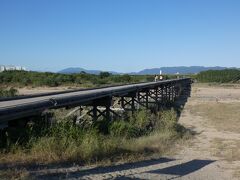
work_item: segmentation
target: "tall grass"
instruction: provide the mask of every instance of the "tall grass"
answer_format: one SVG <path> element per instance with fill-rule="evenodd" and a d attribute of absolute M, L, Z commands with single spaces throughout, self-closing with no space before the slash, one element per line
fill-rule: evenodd
<path fill-rule="evenodd" d="M 0 161 L 17 161 L 45 163 L 54 162 L 73 162 L 82 163 L 93 162 L 105 159 L 111 159 L 139 154 L 152 153 L 164 153 L 177 140 L 183 137 L 186 132 L 184 128 L 177 123 L 177 113 L 173 110 L 166 110 L 153 114 L 147 110 L 140 110 L 132 116 L 128 115 L 123 118 L 111 122 L 105 123 L 106 126 L 104 130 L 94 123 L 90 128 L 85 128 L 75 125 L 69 121 L 61 121 L 49 127 L 40 129 L 38 125 L 32 126 L 27 128 L 26 133 L 22 140 L 15 140 L 9 137 L 8 144 L 2 150 L 2 154 Z"/>
<path fill-rule="evenodd" d="M 18 93 L 19 92 L 15 89 L 11 87 L 10 89 L 4 89 L 0 88 L 0 98 L 3 97 L 12 97 L 17 95 Z"/>

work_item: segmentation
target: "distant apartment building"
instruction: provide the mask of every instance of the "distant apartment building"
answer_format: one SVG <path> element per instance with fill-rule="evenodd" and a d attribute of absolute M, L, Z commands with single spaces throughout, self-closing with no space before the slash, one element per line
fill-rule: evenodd
<path fill-rule="evenodd" d="M 26 68 L 21 66 L 10 66 L 0 65 L 0 72 L 7 71 L 17 70 L 18 71 L 22 70 L 26 71 Z"/>

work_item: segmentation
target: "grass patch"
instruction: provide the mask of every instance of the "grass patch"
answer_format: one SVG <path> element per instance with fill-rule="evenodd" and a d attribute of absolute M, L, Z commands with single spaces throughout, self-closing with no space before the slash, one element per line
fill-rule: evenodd
<path fill-rule="evenodd" d="M 212 149 L 213 147 L 213 155 L 220 157 L 229 162 L 238 161 L 240 161 L 240 140 L 228 140 L 217 138 L 215 140 L 214 138 Z"/>
<path fill-rule="evenodd" d="M 207 121 L 212 124 L 215 127 L 220 130 L 235 132 L 239 133 L 240 131 L 239 127 L 240 125 L 240 118 L 239 120 L 240 114 L 240 110 L 239 112 L 240 107 L 240 103 L 223 103 L 209 102 L 207 103 L 197 104 L 191 107 L 190 109 L 191 113 L 195 114 L 196 115 L 200 115 L 205 118 L 209 120 Z"/>
<path fill-rule="evenodd" d="M 174 149 L 174 144 L 188 137 L 188 131 L 183 127 L 177 123 L 177 112 L 173 110 L 164 110 L 155 114 L 154 114 L 147 110 L 141 110 L 135 113 L 133 116 L 127 115 L 122 119 L 118 119 L 107 123 L 102 120 L 100 124 L 105 124 L 102 128 L 98 123 L 94 123 L 88 128 L 75 125 L 70 120 L 62 120 L 54 124 L 50 127 L 41 129 L 37 124 L 27 128 L 25 135 L 20 141 L 20 139 L 16 140 L 9 135 L 6 145 L 1 149 L 0 160 L 0 164 L 39 164 L 62 163 L 71 163 L 86 164 L 97 163 L 107 161 L 127 161 L 131 159 L 135 160 L 139 157 L 156 154 L 161 155 L 169 153 L 171 149 Z"/>
<path fill-rule="evenodd" d="M 5 180 L 9 180 L 24 179 L 30 179 L 30 176 L 28 172 L 26 171 L 28 170 L 22 169 L 10 169 L 12 170 L 8 169 L 10 170 L 0 170 L 0 179 Z"/>
<path fill-rule="evenodd" d="M 232 166 L 236 168 L 232 169 L 234 172 L 233 176 L 238 179 L 240 178 L 239 162 L 240 160 L 240 140 L 228 140 L 220 138 L 215 138 L 212 143 L 211 149 L 212 147 L 212 152 L 213 156 L 216 156 L 230 163 L 234 163 L 239 164 L 236 166 L 238 167 Z"/>
<path fill-rule="evenodd" d="M 235 178 L 240 179 L 240 170 L 239 169 L 235 171 L 234 176 Z"/>

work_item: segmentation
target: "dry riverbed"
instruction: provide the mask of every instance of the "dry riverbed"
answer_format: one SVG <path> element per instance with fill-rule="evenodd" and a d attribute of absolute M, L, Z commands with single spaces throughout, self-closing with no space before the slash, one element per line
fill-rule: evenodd
<path fill-rule="evenodd" d="M 82 171 L 81 168 L 73 170 L 73 173 L 66 174 L 66 177 L 79 177 L 85 179 L 105 179 L 120 178 L 159 179 L 212 179 L 220 180 L 223 179 L 240 179 L 240 124 L 240 86 L 212 86 L 197 84 L 193 86 L 192 95 L 189 99 L 181 115 L 179 122 L 196 133 L 192 141 L 186 147 L 181 147 L 179 152 L 175 152 L 175 155 L 167 156 L 163 158 L 147 161 L 138 162 L 130 165 L 113 166 L 108 168 L 100 168 L 94 169 L 90 168 Z"/>
<path fill-rule="evenodd" d="M 180 118 L 179 123 L 192 130 L 195 134 L 191 141 L 179 144 L 175 151 L 168 154 L 164 157 L 155 156 L 149 159 L 139 158 L 143 160 L 131 163 L 119 163 L 115 165 L 108 166 L 107 163 L 100 166 L 89 166 L 65 165 L 49 165 L 49 167 L 29 170 L 25 174 L 24 169 L 21 174 L 16 173 L 16 177 L 21 175 L 24 176 L 29 173 L 35 177 L 41 179 L 57 179 L 61 178 L 84 179 L 205 179 L 214 179 L 218 180 L 225 179 L 240 179 L 240 118 L 240 87 L 235 85 L 228 86 L 211 86 L 204 84 L 195 84 L 192 89 L 192 94 L 184 108 Z"/>

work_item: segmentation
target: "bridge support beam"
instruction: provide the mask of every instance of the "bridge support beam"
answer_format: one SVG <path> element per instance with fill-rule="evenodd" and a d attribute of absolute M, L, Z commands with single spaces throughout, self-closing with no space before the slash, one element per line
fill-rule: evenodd
<path fill-rule="evenodd" d="M 156 110 L 160 110 L 161 107 L 168 105 L 170 105 L 176 101 L 181 95 L 188 96 L 191 90 L 191 84 L 187 83 L 178 83 L 170 82 L 172 83 L 160 84 L 159 86 L 155 86 L 150 88 L 146 88 L 138 91 L 134 91 L 129 93 L 118 96 L 111 96 L 95 100 L 85 106 L 92 107 L 86 114 L 90 116 L 94 122 L 98 120 L 98 119 L 103 118 L 108 120 L 112 120 L 113 115 L 121 116 L 115 112 L 121 110 L 132 111 L 132 114 L 141 107 L 148 109 L 151 108 L 150 104 L 153 104 L 156 108 Z"/>
<path fill-rule="evenodd" d="M 105 97 L 107 98 L 98 99 L 94 100 L 94 101 L 87 105 L 88 106 L 93 107 L 86 113 L 94 120 L 92 121 L 96 121 L 101 117 L 102 117 L 108 120 L 111 120 L 111 118 L 110 114 L 111 110 L 110 108 L 112 104 L 112 97 Z M 97 107 L 102 107 L 104 108 L 99 108 Z"/>

